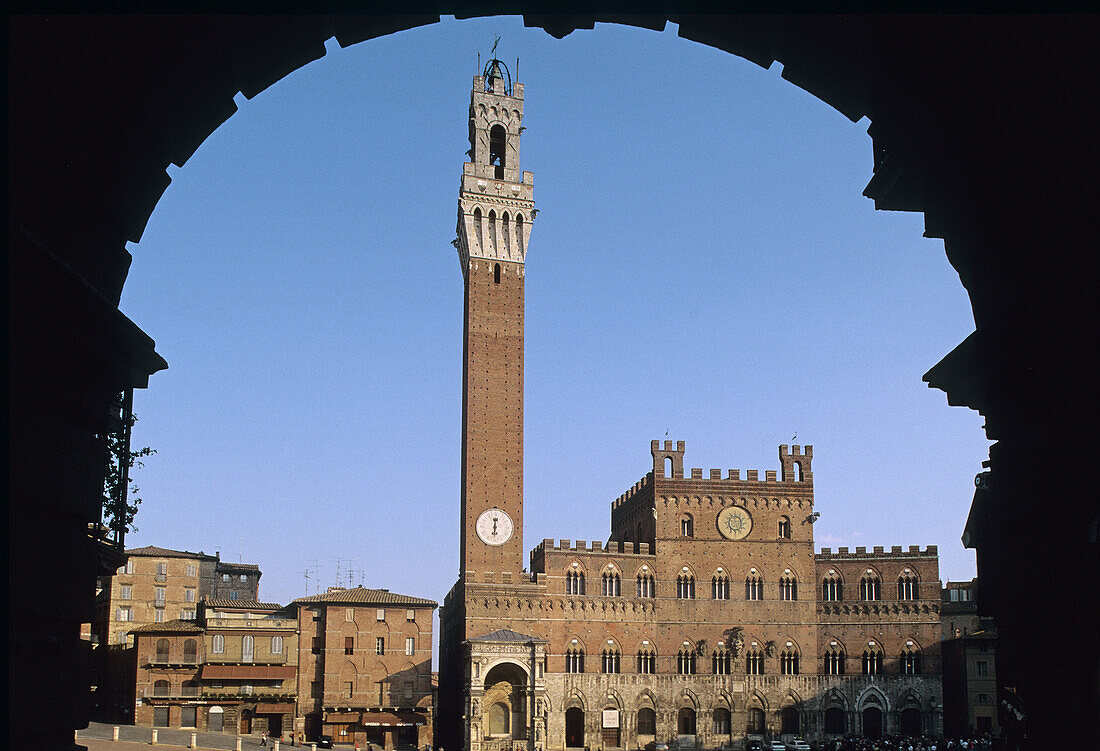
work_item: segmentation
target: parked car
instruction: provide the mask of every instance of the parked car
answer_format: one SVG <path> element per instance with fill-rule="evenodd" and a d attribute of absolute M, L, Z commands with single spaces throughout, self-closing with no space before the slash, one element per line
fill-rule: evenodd
<path fill-rule="evenodd" d="M 746 742 L 745 751 L 764 751 L 763 741 L 755 739 L 751 739 Z"/>
<path fill-rule="evenodd" d="M 768 743 L 765 747 L 766 751 L 787 751 L 786 746 L 782 742 L 777 740 L 773 740 Z"/>
<path fill-rule="evenodd" d="M 787 743 L 786 747 L 786 751 L 811 751 L 810 747 L 802 738 L 796 738 Z"/>
<path fill-rule="evenodd" d="M 316 742 L 317 748 L 323 748 L 330 749 L 334 748 L 334 742 L 332 737 L 327 735 L 321 735 Z"/>

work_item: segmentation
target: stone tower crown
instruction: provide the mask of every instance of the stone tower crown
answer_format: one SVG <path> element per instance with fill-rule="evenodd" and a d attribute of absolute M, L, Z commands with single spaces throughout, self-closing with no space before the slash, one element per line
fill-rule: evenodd
<path fill-rule="evenodd" d="M 483 74 L 473 78 L 469 112 L 470 161 L 464 165 L 459 199 L 456 246 L 464 276 L 476 259 L 524 263 L 535 211 L 533 200 L 533 173 L 520 171 L 519 165 L 524 101 L 522 83 L 512 82 L 506 64 L 494 58 L 485 67 Z"/>

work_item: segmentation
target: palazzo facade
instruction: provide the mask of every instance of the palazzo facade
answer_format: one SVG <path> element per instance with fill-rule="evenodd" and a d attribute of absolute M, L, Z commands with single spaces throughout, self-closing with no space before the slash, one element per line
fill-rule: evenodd
<path fill-rule="evenodd" d="M 518 169 L 524 85 L 512 82 L 503 62 L 492 59 L 473 83 L 469 112 L 470 162 L 463 166 L 456 245 L 465 282 L 460 575 L 441 608 L 438 738 L 446 749 L 506 751 L 578 748 L 640 748 L 673 741 L 681 747 L 739 747 L 747 738 L 823 739 L 848 733 L 934 735 L 942 732 L 938 553 L 935 546 L 814 550 L 815 520 L 811 446 L 780 446 L 778 470 L 684 469 L 685 442 L 651 442 L 652 467 L 632 488 L 611 503 L 611 529 L 606 542 L 546 539 L 532 550 L 526 567 L 522 540 L 524 263 L 534 215 L 533 174 Z"/>

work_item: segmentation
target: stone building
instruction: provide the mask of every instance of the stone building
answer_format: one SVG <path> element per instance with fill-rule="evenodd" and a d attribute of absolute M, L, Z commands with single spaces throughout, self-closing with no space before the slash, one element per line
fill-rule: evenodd
<path fill-rule="evenodd" d="M 651 442 L 652 470 L 611 504 L 611 529 L 606 542 L 544 540 L 532 552 L 526 569 L 523 546 L 523 368 L 525 259 L 534 211 L 532 174 L 518 169 L 524 91 L 500 60 L 491 60 L 473 82 L 469 112 L 470 162 L 464 165 L 460 190 L 456 246 L 465 283 L 460 573 L 441 610 L 439 736 L 445 748 L 492 751 L 580 748 L 641 748 L 654 743 L 715 747 L 740 743 L 747 738 L 827 738 L 846 733 L 942 733 L 938 556 L 936 546 L 814 551 L 813 447 L 779 446 L 779 470 L 683 470 L 684 442 Z"/>
<path fill-rule="evenodd" d="M 142 626 L 161 624 L 176 620 L 189 621 L 196 619 L 199 602 L 208 597 L 257 602 L 261 570 L 254 564 L 223 562 L 218 552 L 213 555 L 148 546 L 125 551 L 126 561 L 112 575 L 98 577 L 94 615 L 91 627 L 94 671 L 97 685 L 94 699 L 107 718 L 126 720 L 133 718 L 134 673 L 133 632 Z"/>
<path fill-rule="evenodd" d="M 293 729 L 299 648 L 298 625 L 294 609 L 255 600 L 203 599 L 197 620 L 177 620 L 144 625 L 133 630 L 135 724 L 156 727 L 190 728 L 245 734 L 266 731 L 277 737 Z"/>
<path fill-rule="evenodd" d="M 998 716 L 999 696 L 996 663 L 997 634 L 991 618 L 978 615 L 978 579 L 965 582 L 947 582 L 941 593 L 941 604 L 944 714 L 944 728 L 948 735 L 957 737 L 989 733 L 999 737 L 1002 731 Z"/>
<path fill-rule="evenodd" d="M 299 670 L 297 676 L 297 730 L 312 740 L 325 733 L 340 743 L 372 744 L 385 749 L 425 747 L 433 744 L 432 621 L 437 602 L 364 587 L 346 589 L 333 587 L 321 594 L 296 599 L 290 606 L 296 611 L 300 642 Z"/>

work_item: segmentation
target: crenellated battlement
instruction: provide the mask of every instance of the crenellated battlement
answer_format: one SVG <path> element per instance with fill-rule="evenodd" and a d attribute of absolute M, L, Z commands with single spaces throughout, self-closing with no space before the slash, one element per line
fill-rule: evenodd
<path fill-rule="evenodd" d="M 662 447 L 660 440 L 651 440 L 651 451 L 653 462 L 653 471 L 650 477 L 665 479 L 745 482 L 786 483 L 812 483 L 812 466 L 813 446 L 779 445 L 780 470 L 765 470 L 763 480 L 759 476 L 759 470 L 746 470 L 746 477 L 742 479 L 740 469 L 728 469 L 724 478 L 722 468 L 709 468 L 705 477 L 703 468 L 690 468 L 690 474 L 685 476 L 683 461 L 685 441 L 676 441 L 673 449 L 673 442 L 665 440 Z M 636 486 L 612 505 L 614 509 L 640 488 Z"/>
<path fill-rule="evenodd" d="M 903 551 L 902 546 L 892 546 L 888 554 L 883 546 L 874 546 L 871 552 L 867 553 L 867 548 L 862 546 L 856 547 L 854 552 L 850 552 L 849 547 L 838 547 L 835 553 L 831 548 L 826 547 L 814 556 L 819 560 L 826 559 L 830 560 L 849 559 L 881 559 L 885 558 L 908 559 L 915 556 L 928 557 L 938 556 L 938 545 L 929 545 L 922 551 L 918 545 L 912 545 Z"/>
<path fill-rule="evenodd" d="M 581 540 L 572 541 L 567 539 L 562 539 L 555 545 L 553 539 L 547 538 L 537 545 L 532 552 L 532 557 L 544 555 L 548 552 L 569 553 L 589 553 L 627 555 L 652 555 L 649 543 L 626 541 L 612 541 L 605 543 Z"/>
<path fill-rule="evenodd" d="M 650 473 L 638 481 L 629 489 L 612 502 L 612 510 L 617 509 L 634 498 L 641 490 L 650 486 L 653 475 Z"/>

